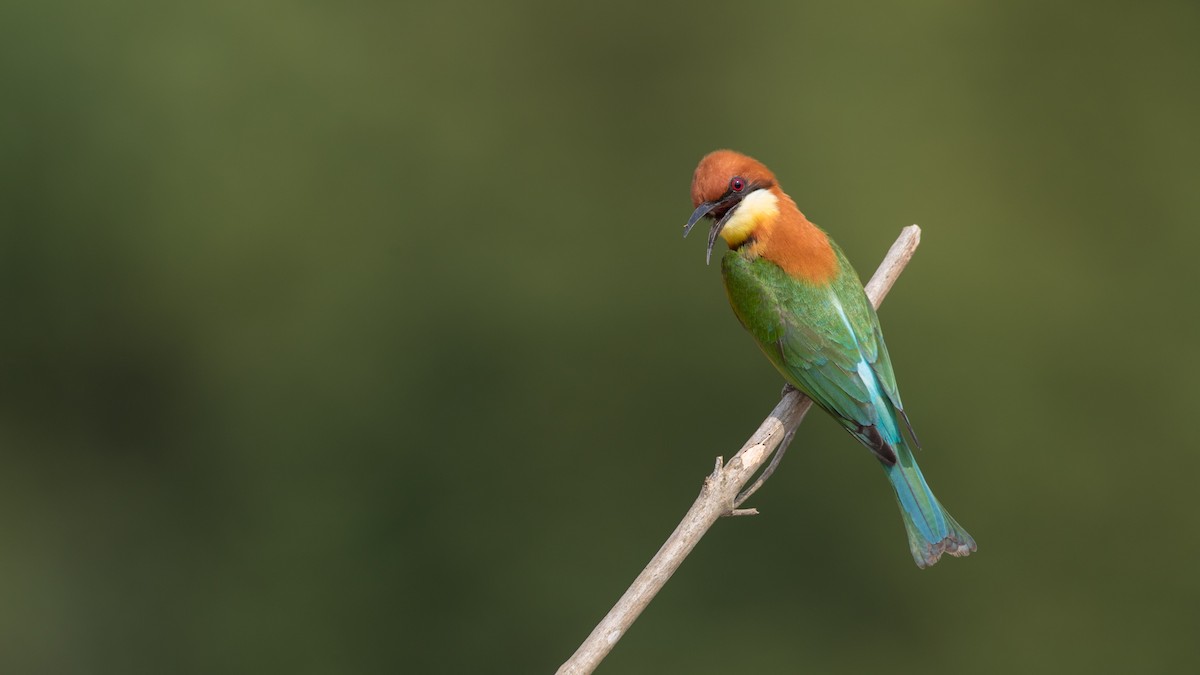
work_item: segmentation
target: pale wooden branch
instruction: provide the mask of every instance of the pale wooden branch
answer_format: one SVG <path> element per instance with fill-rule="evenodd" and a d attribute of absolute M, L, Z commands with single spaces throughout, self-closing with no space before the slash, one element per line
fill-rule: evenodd
<path fill-rule="evenodd" d="M 672 534 L 615 605 L 570 658 L 557 671 L 558 675 L 584 675 L 594 671 L 713 524 L 723 516 L 758 513 L 753 509 L 738 509 L 740 492 L 767 460 L 796 429 L 812 405 L 812 401 L 798 391 L 789 390 L 742 448 L 726 464 L 719 456 L 712 474 L 705 478 L 700 494 Z M 912 225 L 903 229 L 865 289 L 872 303 L 878 307 L 915 252 L 920 240 L 920 227 Z M 740 497 L 742 501 L 758 488 L 757 484 Z"/>
<path fill-rule="evenodd" d="M 747 511 L 746 515 L 755 515 L 759 512 L 755 509 L 742 510 L 737 508 L 747 501 L 757 490 L 761 488 L 778 467 L 797 431 L 798 427 L 786 434 L 775 451 L 769 464 L 757 477 L 751 485 L 738 494 L 734 501 L 735 510 L 731 515 L 742 515 L 738 511 Z M 803 421 L 803 417 L 811 406 L 812 402 L 809 398 L 799 404 L 804 408 L 799 414 L 801 418 L 798 423 Z M 791 393 L 786 388 L 782 394 Z"/>

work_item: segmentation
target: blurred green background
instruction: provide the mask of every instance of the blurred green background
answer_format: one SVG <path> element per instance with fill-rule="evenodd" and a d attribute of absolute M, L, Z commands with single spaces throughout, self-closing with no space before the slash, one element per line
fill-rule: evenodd
<path fill-rule="evenodd" d="M 920 223 L 925 242 L 881 311 L 907 406 L 925 446 L 922 462 L 938 496 L 980 542 L 977 556 L 916 570 L 892 494 L 871 457 L 822 415 L 808 420 L 781 469 L 753 501 L 763 516 L 718 524 L 600 669 L 612 673 L 1193 672 L 1200 668 L 1200 514 L 1195 505 L 1199 319 L 1194 294 L 1200 189 L 1200 10 L 1195 2 L 636 3 L 43 2 L 0 7 L 0 291 L 5 319 L 0 335 L 0 671 L 7 673 L 551 673 L 579 644 L 676 525 L 718 455 L 731 455 L 777 401 L 781 381 L 734 320 L 700 238 L 681 240 L 692 167 L 707 150 L 732 146 L 766 161 L 812 220 L 829 230 L 867 277 L 905 224 Z"/>

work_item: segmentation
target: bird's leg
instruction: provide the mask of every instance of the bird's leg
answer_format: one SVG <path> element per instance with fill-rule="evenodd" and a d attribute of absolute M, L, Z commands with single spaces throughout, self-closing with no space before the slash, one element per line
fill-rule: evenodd
<path fill-rule="evenodd" d="M 799 390 L 793 385 L 791 383 L 785 382 L 780 394 L 781 398 L 786 397 L 789 392 L 795 391 Z"/>

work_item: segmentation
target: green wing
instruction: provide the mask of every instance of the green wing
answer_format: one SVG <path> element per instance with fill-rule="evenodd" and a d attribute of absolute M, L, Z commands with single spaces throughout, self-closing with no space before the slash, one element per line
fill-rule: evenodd
<path fill-rule="evenodd" d="M 889 465 L 896 461 L 894 446 L 902 441 L 896 414 L 904 415 L 895 379 L 875 311 L 866 298 L 860 280 L 840 250 L 834 245 L 839 264 L 839 274 L 827 285 L 815 285 L 793 278 L 772 262 L 763 259 L 747 260 L 739 251 L 728 251 L 723 260 L 723 272 L 730 303 L 743 326 L 751 333 L 768 358 L 791 384 L 802 390 Z"/>

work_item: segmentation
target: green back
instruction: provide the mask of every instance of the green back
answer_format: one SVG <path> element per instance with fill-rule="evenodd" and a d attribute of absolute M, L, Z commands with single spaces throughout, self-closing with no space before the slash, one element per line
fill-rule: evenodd
<path fill-rule="evenodd" d="M 832 243 L 839 264 L 836 276 L 827 284 L 814 284 L 795 279 L 767 259 L 748 260 L 740 251 L 730 251 L 724 256 L 722 268 L 729 300 L 738 318 L 786 380 L 800 389 L 885 460 L 896 461 L 891 449 L 902 442 L 896 412 L 903 408 L 875 310 L 869 303 L 858 276 L 837 245 Z"/>

